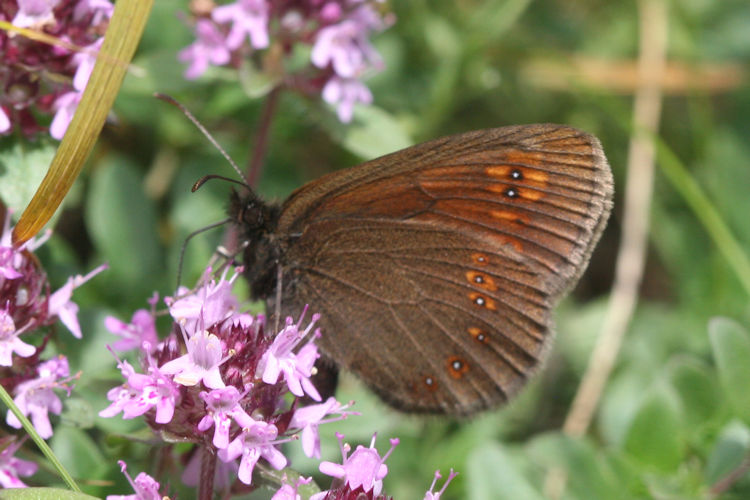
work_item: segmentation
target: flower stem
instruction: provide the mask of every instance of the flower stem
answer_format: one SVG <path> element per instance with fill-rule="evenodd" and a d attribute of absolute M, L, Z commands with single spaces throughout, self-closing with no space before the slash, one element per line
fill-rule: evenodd
<path fill-rule="evenodd" d="M 250 162 L 247 169 L 246 180 L 250 186 L 255 187 L 261 173 L 268 145 L 268 139 L 273 116 L 277 108 L 279 96 L 283 87 L 282 85 L 277 85 L 268 94 L 263 107 L 258 130 Z"/>
<path fill-rule="evenodd" d="M 211 500 L 213 496 L 213 488 L 216 466 L 216 455 L 206 446 L 201 449 L 201 467 L 199 489 L 198 500 Z"/>

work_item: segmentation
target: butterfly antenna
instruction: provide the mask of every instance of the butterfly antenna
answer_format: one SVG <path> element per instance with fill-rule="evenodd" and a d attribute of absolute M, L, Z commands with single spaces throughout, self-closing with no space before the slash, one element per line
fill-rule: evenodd
<path fill-rule="evenodd" d="M 181 248 L 180 253 L 178 264 L 177 281 L 177 288 L 179 288 L 181 281 L 181 277 L 184 259 L 184 256 L 188 242 L 195 236 L 199 234 L 214 228 L 219 227 L 233 220 L 231 218 L 227 218 L 219 222 L 214 223 L 194 231 L 187 236 L 184 241 Z"/>
<path fill-rule="evenodd" d="M 202 177 L 195 182 L 191 189 L 191 192 L 195 192 L 203 186 L 208 180 L 215 179 L 220 179 L 229 182 L 237 184 L 246 188 L 248 188 L 247 184 L 243 182 L 224 176 L 216 174 L 209 174 Z"/>
<path fill-rule="evenodd" d="M 198 128 L 212 145 L 220 152 L 240 177 L 240 179 L 245 179 L 243 174 L 237 165 L 228 154 L 209 132 L 186 107 L 170 96 L 159 93 L 154 93 L 155 97 L 175 106 L 182 111 L 185 116 Z M 235 181 L 247 188 L 250 189 L 248 185 L 243 182 Z"/>

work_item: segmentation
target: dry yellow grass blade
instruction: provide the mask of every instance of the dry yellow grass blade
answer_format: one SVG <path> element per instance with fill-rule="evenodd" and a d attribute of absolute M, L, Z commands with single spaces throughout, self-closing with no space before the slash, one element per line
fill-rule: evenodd
<path fill-rule="evenodd" d="M 54 157 L 47 173 L 36 193 L 14 228 L 13 235 L 14 245 L 18 246 L 38 233 L 55 212 L 80 172 L 97 139 L 118 92 L 141 36 L 153 4 L 153 0 L 118 0 L 95 67 L 74 117 Z"/>

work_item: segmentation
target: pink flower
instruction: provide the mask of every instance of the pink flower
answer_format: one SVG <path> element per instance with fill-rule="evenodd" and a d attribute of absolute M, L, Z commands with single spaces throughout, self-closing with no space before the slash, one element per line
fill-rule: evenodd
<path fill-rule="evenodd" d="M 124 461 L 119 461 L 122 473 L 126 476 L 136 494 L 129 495 L 108 495 L 106 500 L 161 500 L 167 497 L 160 495 L 159 490 L 160 484 L 150 476 L 143 472 L 139 473 L 134 481 L 127 472 L 127 466 Z"/>
<path fill-rule="evenodd" d="M 195 28 L 196 41 L 181 51 L 178 56 L 179 60 L 183 62 L 189 62 L 190 64 L 184 75 L 188 79 L 193 79 L 197 78 L 205 72 L 210 64 L 218 66 L 226 64 L 230 61 L 230 51 L 222 34 L 212 22 L 204 19 L 197 20 Z"/>
<path fill-rule="evenodd" d="M 132 366 L 124 360 L 118 363 L 122 374 L 126 381 L 124 385 L 113 388 L 107 394 L 107 399 L 113 402 L 98 414 L 102 417 L 109 418 L 123 411 L 123 418 L 130 419 L 140 416 L 152 409 L 156 408 L 155 423 L 166 424 L 172 420 L 177 402 L 180 394 L 177 386 L 170 378 L 165 376 L 151 360 L 150 374 L 142 374 L 136 373 Z"/>
<path fill-rule="evenodd" d="M 271 346 L 263 355 L 258 365 L 258 370 L 262 372 L 262 380 L 269 384 L 275 384 L 282 373 L 292 394 L 301 397 L 306 393 L 316 401 L 320 401 L 321 397 L 310 380 L 315 360 L 319 357 L 316 346 L 311 343 L 306 344 L 297 354 L 292 351 L 312 329 L 319 318 L 318 314 L 313 315 L 311 322 L 303 332 L 299 330 L 305 312 L 303 311 L 298 323 L 294 324 L 291 317 L 287 318 L 285 329 L 278 333 Z"/>
<path fill-rule="evenodd" d="M 325 402 L 320 404 L 301 407 L 296 410 L 289 424 L 290 428 L 302 429 L 301 443 L 306 456 L 320 458 L 320 440 L 318 430 L 318 426 L 322 424 L 340 420 L 347 418 L 349 414 L 357 415 L 360 413 L 343 411 L 348 407 L 342 405 L 335 398 L 331 397 Z M 335 414 L 339 416 L 326 419 L 324 417 Z"/>
<path fill-rule="evenodd" d="M 19 356 L 24 358 L 32 356 L 36 351 L 35 347 L 20 340 L 18 337 L 24 330 L 16 330 L 15 324 L 9 310 L 9 305 L 4 309 L 0 309 L 0 366 L 13 366 L 12 354 L 15 353 Z"/>
<path fill-rule="evenodd" d="M 249 485 L 252 481 L 252 473 L 257 462 L 262 456 L 275 470 L 280 470 L 287 465 L 287 458 L 274 446 L 279 443 L 276 439 L 278 435 L 278 430 L 275 425 L 261 421 L 257 421 L 253 425 L 243 428 L 241 434 L 230 443 L 226 448 L 219 450 L 218 457 L 227 463 L 241 456 L 240 466 L 238 472 L 238 478 L 244 483 Z"/>
<path fill-rule="evenodd" d="M 89 15 L 92 15 L 91 25 L 97 25 L 104 20 L 111 18 L 114 10 L 114 5 L 108 0 L 79 0 L 74 9 L 74 18 L 79 21 Z"/>
<path fill-rule="evenodd" d="M 79 324 L 77 318 L 78 306 L 71 300 L 73 290 L 85 283 L 98 274 L 109 267 L 104 263 L 84 276 L 79 275 L 69 278 L 66 284 L 50 296 L 49 301 L 49 308 L 48 312 L 50 316 L 58 316 L 63 323 L 77 339 L 82 337 Z"/>
<path fill-rule="evenodd" d="M 62 139 L 69 125 L 72 120 L 78 105 L 82 97 L 82 93 L 76 90 L 60 95 L 54 103 L 54 108 L 57 110 L 50 126 L 50 135 L 54 138 L 58 140 Z"/>
<path fill-rule="evenodd" d="M 354 105 L 358 103 L 369 104 L 373 101 L 372 93 L 362 82 L 354 78 L 346 79 L 337 76 L 333 76 L 325 85 L 322 92 L 323 99 L 330 104 L 337 106 L 337 114 L 340 120 L 345 123 L 350 122 L 353 116 L 354 109 Z"/>
<path fill-rule="evenodd" d="M 286 483 L 287 478 L 284 476 L 284 483 L 278 491 L 274 495 L 270 500 L 301 500 L 301 496 L 298 494 L 298 490 L 301 485 L 312 483 L 312 477 L 306 478 L 300 476 L 294 486 Z"/>
<path fill-rule="evenodd" d="M 429 490 L 425 493 L 424 500 L 439 500 L 442 495 L 445 491 L 448 485 L 458 474 L 451 469 L 448 478 L 443 485 L 439 492 L 433 492 L 433 490 L 436 485 L 437 480 L 442 477 L 439 470 L 435 471 L 433 481 Z"/>
<path fill-rule="evenodd" d="M 11 126 L 10 118 L 8 116 L 5 111 L 1 106 L 0 109 L 0 133 L 4 133 L 10 130 Z"/>
<path fill-rule="evenodd" d="M 41 437 L 45 439 L 51 437 L 53 433 L 48 414 L 50 412 L 59 416 L 62 409 L 62 403 L 58 396 L 53 392 L 54 388 L 67 388 L 59 379 L 70 376 L 67 359 L 63 356 L 58 357 L 40 364 L 37 370 L 38 377 L 19 384 L 15 390 L 16 395 L 14 401 L 22 413 L 26 416 L 31 416 L 31 420 L 35 428 Z M 21 428 L 21 423 L 12 412 L 8 411 L 5 421 L 14 428 Z"/>
<path fill-rule="evenodd" d="M 83 50 L 73 55 L 72 61 L 77 67 L 73 80 L 74 89 L 83 92 L 87 84 L 92 73 L 97 59 L 97 55 L 101 48 L 104 38 L 100 38 L 88 46 L 83 48 Z M 105 3 L 113 7 L 109 2 Z"/>
<path fill-rule="evenodd" d="M 365 493 L 372 491 L 375 496 L 379 495 L 382 490 L 382 479 L 389 473 L 385 462 L 400 441 L 396 438 L 390 440 L 391 448 L 382 458 L 374 447 L 376 436 L 374 435 L 368 448 L 359 445 L 349 457 L 350 446 L 343 443 L 343 435 L 337 433 L 343 458 L 343 465 L 325 461 L 321 462 L 319 469 L 324 474 L 343 480 L 348 488 L 353 491 L 361 487 Z M 316 500 L 325 497 L 326 491 L 312 496 L 310 500 Z"/>
<path fill-rule="evenodd" d="M 34 27 L 41 27 L 48 24 L 53 24 L 55 20 L 53 10 L 61 0 L 18 0 L 18 11 L 12 21 L 13 25 L 23 28 Z"/>
<path fill-rule="evenodd" d="M 261 49 L 269 46 L 268 23 L 269 6 L 267 0 L 238 0 L 233 3 L 214 8 L 212 15 L 213 20 L 222 24 L 231 22 L 232 26 L 226 40 L 227 47 L 231 50 L 236 50 L 241 46 L 246 37 L 249 37 L 252 48 Z"/>
<path fill-rule="evenodd" d="M 12 441 L 16 438 L 8 437 L 4 437 L 0 443 L 3 452 L 0 452 L 0 485 L 4 488 L 24 488 L 28 486 L 20 480 L 18 476 L 29 476 L 33 474 L 37 471 L 38 467 L 35 463 L 14 457 L 14 453 L 22 446 L 23 441 Z"/>
<path fill-rule="evenodd" d="M 231 386 L 223 389 L 215 389 L 209 392 L 202 391 L 199 396 L 205 401 L 208 412 L 198 424 L 198 430 L 203 432 L 213 426 L 215 426 L 213 441 L 214 446 L 218 449 L 222 449 L 227 447 L 229 443 L 229 430 L 233 420 L 237 422 L 240 427 L 252 426 L 254 422 L 238 403 L 242 396 L 236 388 Z"/>
<path fill-rule="evenodd" d="M 381 65 L 379 57 L 367 38 L 369 32 L 367 27 L 357 20 L 349 18 L 337 24 L 321 29 L 318 34 L 311 53 L 311 59 L 314 65 L 320 68 L 324 68 L 331 64 L 337 75 L 343 78 L 353 78 L 361 75 L 369 65 Z"/>
<path fill-rule="evenodd" d="M 13 248 L 11 240 L 10 215 L 10 210 L 2 226 L 2 232 L 0 236 L 0 307 L 4 312 L 2 327 L 7 348 L 15 344 L 14 338 L 21 333 L 51 324 L 55 319 L 48 316 L 48 298 L 46 294 L 48 283 L 44 271 L 40 268 L 37 260 L 30 254 L 47 239 L 49 233 L 39 239 L 31 239 L 19 248 Z M 15 329 L 11 333 L 10 328 Z"/>
<path fill-rule="evenodd" d="M 193 293 L 182 286 L 178 291 L 178 298 L 169 297 L 165 299 L 171 315 L 177 323 L 183 325 L 188 337 L 201 330 L 206 330 L 218 323 L 230 317 L 238 311 L 239 304 L 236 298 L 232 293 L 232 285 L 238 276 L 237 272 L 227 280 L 226 276 L 229 271 L 224 271 L 218 281 L 211 278 L 212 269 L 208 267 L 201 278 L 202 283 Z"/>
<path fill-rule="evenodd" d="M 112 333 L 121 337 L 121 340 L 119 340 L 112 345 L 113 349 L 119 351 L 126 351 L 134 349 L 142 349 L 147 345 L 151 350 L 158 342 L 158 338 L 155 326 L 154 316 L 150 311 L 143 309 L 139 309 L 133 315 L 130 323 L 125 323 L 112 316 L 105 317 L 105 327 Z"/>
<path fill-rule="evenodd" d="M 184 386 L 193 386 L 202 381 L 209 388 L 216 389 L 225 387 L 218 367 L 227 359 L 223 357 L 223 350 L 221 341 L 217 336 L 206 331 L 202 331 L 185 340 L 188 353 L 161 366 L 161 371 L 165 374 L 174 375 L 174 381 Z"/>

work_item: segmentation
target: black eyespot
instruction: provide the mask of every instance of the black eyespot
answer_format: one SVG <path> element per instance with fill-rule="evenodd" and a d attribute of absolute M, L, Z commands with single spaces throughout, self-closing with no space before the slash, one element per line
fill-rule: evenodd
<path fill-rule="evenodd" d="M 474 282 L 480 284 L 484 283 L 485 282 L 484 277 L 480 275 L 476 275 L 474 278 Z"/>
<path fill-rule="evenodd" d="M 522 180 L 523 178 L 523 174 L 520 170 L 516 169 L 512 170 L 510 175 L 512 179 L 517 180 Z"/>
<path fill-rule="evenodd" d="M 486 302 L 484 298 L 480 296 L 479 296 L 474 299 L 474 303 L 479 306 L 484 306 Z"/>
<path fill-rule="evenodd" d="M 451 364 L 452 368 L 456 371 L 461 371 L 462 366 L 463 368 L 463 363 L 459 360 L 453 360 Z"/>
<path fill-rule="evenodd" d="M 513 188 L 507 188 L 504 193 L 507 197 L 511 198 L 515 198 L 518 196 L 518 192 Z"/>

